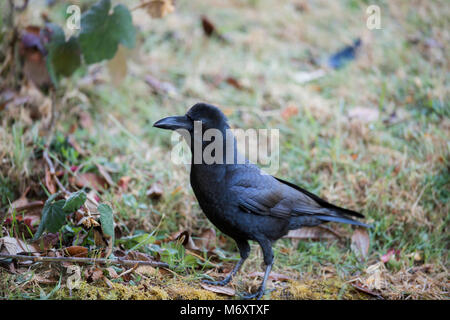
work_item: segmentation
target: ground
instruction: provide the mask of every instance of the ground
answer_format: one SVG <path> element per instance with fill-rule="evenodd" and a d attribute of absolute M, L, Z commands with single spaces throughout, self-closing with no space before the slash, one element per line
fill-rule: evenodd
<path fill-rule="evenodd" d="M 184 114 L 195 102 L 204 101 L 221 107 L 234 128 L 276 128 L 280 130 L 280 167 L 276 176 L 302 186 L 336 204 L 363 213 L 373 228 L 369 230 L 370 247 L 367 256 L 361 258 L 352 247 L 352 227 L 329 224 L 340 235 L 339 239 L 321 241 L 282 239 L 274 245 L 275 261 L 273 272 L 287 276 L 268 285 L 276 290 L 263 298 L 285 299 L 448 299 L 448 252 L 450 131 L 449 78 L 450 6 L 444 1 L 374 1 L 381 9 L 381 29 L 369 30 L 366 25 L 368 3 L 355 1 L 195 1 L 176 1 L 175 11 L 160 19 L 150 19 L 143 10 L 133 10 L 133 22 L 139 28 L 137 48 L 125 52 L 128 63 L 127 77 L 117 84 L 105 62 L 84 69 L 62 82 L 54 133 L 56 137 L 73 137 L 79 149 L 76 155 L 54 152 L 63 168 L 78 167 L 83 172 L 98 172 L 97 163 L 109 169 L 114 185 L 126 177 L 126 188 L 107 188 L 97 195 L 113 208 L 115 222 L 127 236 L 145 231 L 162 240 L 172 233 L 186 230 L 194 237 L 213 227 L 200 210 L 189 184 L 189 166 L 172 164 L 170 133 L 153 128 L 152 124 L 163 116 Z M 51 298 L 200 299 L 231 297 L 202 289 L 200 282 L 205 272 L 220 278 L 238 258 L 234 242 L 216 230 L 218 240 L 215 245 L 221 254 L 213 260 L 215 268 L 206 263 L 170 271 L 157 270 L 147 275 L 135 272 L 109 283 L 115 289 L 109 291 L 107 281 L 83 281 L 82 286 L 70 293 L 64 283 L 55 287 L 60 275 L 67 276 L 55 262 L 49 266 L 56 275 L 47 283 L 37 276 L 37 265 L 17 274 L 0 267 L 0 298 L 33 298 L 47 296 Z M 36 162 L 41 131 L 49 117 L 45 106 L 49 99 L 28 85 L 21 89 L 39 103 L 38 117 L 23 103 L 0 111 L 0 171 L 1 209 L 5 211 L 29 187 L 28 199 L 43 199 L 44 168 Z M 261 270 L 262 254 L 254 243 L 251 256 L 232 285 L 238 291 L 255 290 L 260 280 L 247 274 Z M 358 37 L 362 39 L 362 46 L 355 60 L 336 70 L 321 66 L 331 54 L 352 43 Z M 223 39 L 204 36 L 200 18 L 203 14 L 213 23 Z M 148 197 L 148 190 L 155 185 L 162 189 L 161 198 Z M 320 68 L 326 71 L 321 77 L 306 82 L 304 78 Z M 72 186 L 67 175 L 61 178 L 64 184 Z M 35 24 L 41 18 L 31 15 Z"/>

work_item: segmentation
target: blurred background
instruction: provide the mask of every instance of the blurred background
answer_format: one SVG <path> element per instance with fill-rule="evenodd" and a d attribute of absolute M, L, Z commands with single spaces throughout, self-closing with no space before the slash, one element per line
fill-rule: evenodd
<path fill-rule="evenodd" d="M 200 210 L 189 184 L 189 167 L 172 164 L 170 134 L 151 127 L 161 117 L 183 113 L 200 100 L 217 106 L 228 116 L 231 127 L 280 129 L 280 168 L 276 176 L 297 184 L 338 205 L 362 212 L 373 229 L 367 232 L 329 223 L 326 228 L 301 229 L 278 241 L 274 249 L 276 261 L 270 285 L 275 288 L 272 299 L 373 299 L 448 299 L 449 193 L 449 143 L 450 139 L 449 72 L 450 8 L 448 1 L 281 1 L 259 0 L 237 1 L 122 1 L 66 1 L 34 0 L 26 1 L 1 1 L 0 51 L 0 237 L 18 238 L 29 243 L 40 222 L 43 204 L 55 191 L 83 189 L 92 199 L 110 204 L 114 214 L 116 250 L 134 250 L 177 266 L 173 271 L 132 272 L 118 279 L 103 271 L 105 283 L 95 278 L 90 267 L 83 267 L 84 288 L 74 298 L 89 298 L 90 287 L 108 288 L 108 281 L 133 291 L 134 299 L 145 290 L 145 298 L 199 298 L 234 297 L 198 286 L 205 272 L 210 277 L 222 277 L 239 257 L 233 241 L 215 229 Z M 7 298 L 39 297 L 41 286 L 55 298 L 68 298 L 66 287 L 57 285 L 59 271 L 31 270 L 16 265 L 14 274 L 9 264 L 0 264 L 0 294 Z M 103 246 L 96 241 L 92 226 L 80 225 L 80 218 L 69 216 L 60 231 L 46 234 L 45 250 L 56 252 L 75 246 L 89 247 L 89 254 Z M 233 285 L 242 292 L 257 289 L 262 253 L 252 245 L 252 255 Z M 76 14 L 66 12 L 70 4 L 80 7 L 82 29 L 69 29 L 76 24 Z M 154 291 L 141 289 L 144 282 Z M 48 153 L 53 167 L 43 157 Z M 102 298 L 112 298 L 106 289 Z"/>

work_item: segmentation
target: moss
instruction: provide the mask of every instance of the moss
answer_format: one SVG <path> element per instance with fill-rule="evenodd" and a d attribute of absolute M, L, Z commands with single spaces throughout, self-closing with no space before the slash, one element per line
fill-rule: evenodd
<path fill-rule="evenodd" d="M 83 281 L 80 284 L 79 288 L 72 290 L 72 295 L 71 297 L 68 288 L 63 288 L 56 293 L 56 299 L 65 299 L 96 300 L 148 300 L 169 299 L 169 295 L 162 289 L 156 286 L 152 286 L 147 283 L 144 283 L 137 286 L 127 285 L 116 283 L 112 283 L 112 288 L 110 288 L 104 284 L 89 284 Z"/>
<path fill-rule="evenodd" d="M 360 293 L 344 282 L 335 278 L 322 280 L 309 280 L 301 283 L 296 281 L 290 281 L 285 288 L 277 290 L 271 294 L 271 299 L 282 300 L 288 299 L 293 300 L 319 300 L 342 299 L 346 300 L 363 299 L 368 299 L 368 296 Z"/>
<path fill-rule="evenodd" d="M 177 283 L 175 284 L 171 284 L 168 290 L 170 294 L 173 299 L 188 300 L 211 300 L 224 299 L 223 296 L 220 296 L 210 291 L 194 288 L 188 284 L 184 283 Z"/>

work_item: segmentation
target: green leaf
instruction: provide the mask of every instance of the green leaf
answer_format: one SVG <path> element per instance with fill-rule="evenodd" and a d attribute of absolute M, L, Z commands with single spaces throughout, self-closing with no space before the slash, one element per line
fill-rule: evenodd
<path fill-rule="evenodd" d="M 120 4 L 114 7 L 113 13 L 110 15 L 109 13 L 111 6 L 110 0 L 101 0 L 91 7 L 92 8 L 83 14 L 81 18 L 81 31 L 79 37 L 80 44 L 86 64 L 90 64 L 113 58 L 117 51 L 119 43 L 129 48 L 134 48 L 136 39 L 136 31 L 132 23 L 132 18 L 130 13 L 126 6 Z"/>
<path fill-rule="evenodd" d="M 136 250 L 140 247 L 146 245 L 154 243 L 156 240 L 156 238 L 150 234 L 146 233 L 145 233 L 135 235 L 131 236 L 123 237 L 117 241 L 122 244 L 123 244 L 126 249 L 132 250 Z"/>
<path fill-rule="evenodd" d="M 42 215 L 40 224 L 36 233 L 33 238 L 34 241 L 39 238 L 45 230 L 54 233 L 58 231 L 65 224 L 65 220 L 67 213 L 62 210 L 67 200 L 62 200 L 54 201 L 54 199 L 60 194 L 56 193 L 51 196 L 46 202 L 42 211 Z"/>
<path fill-rule="evenodd" d="M 111 240 L 114 241 L 114 229 L 113 214 L 112 210 L 110 206 L 106 204 L 101 204 L 98 206 L 98 210 L 100 214 L 100 219 L 102 230 L 104 234 L 109 236 L 113 239 Z"/>
<path fill-rule="evenodd" d="M 46 65 L 53 83 L 56 85 L 62 76 L 69 77 L 81 64 L 81 50 L 77 38 L 71 37 L 66 43 L 63 29 L 57 25 L 53 24 L 47 24 L 47 28 L 51 31 L 51 40 L 47 46 L 48 54 L 46 58 Z"/>
<path fill-rule="evenodd" d="M 79 191 L 72 193 L 71 194 L 66 200 L 66 202 L 63 208 L 62 208 L 65 212 L 70 213 L 75 211 L 79 209 L 85 202 L 87 198 L 86 194 L 83 190 L 79 190 Z"/>

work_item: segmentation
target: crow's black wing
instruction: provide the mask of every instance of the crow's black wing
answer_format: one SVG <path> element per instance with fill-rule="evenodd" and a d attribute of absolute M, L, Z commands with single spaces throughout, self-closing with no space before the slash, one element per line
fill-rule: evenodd
<path fill-rule="evenodd" d="M 233 191 L 238 200 L 238 205 L 243 211 L 260 215 L 267 215 L 287 219 L 292 217 L 304 215 L 311 216 L 324 221 L 330 221 L 365 225 L 355 221 L 350 217 L 363 217 L 362 215 L 354 211 L 338 207 L 299 187 L 293 184 L 266 174 L 262 174 L 259 169 L 255 170 L 256 167 L 245 165 L 236 170 L 232 174 L 230 190 Z"/>

